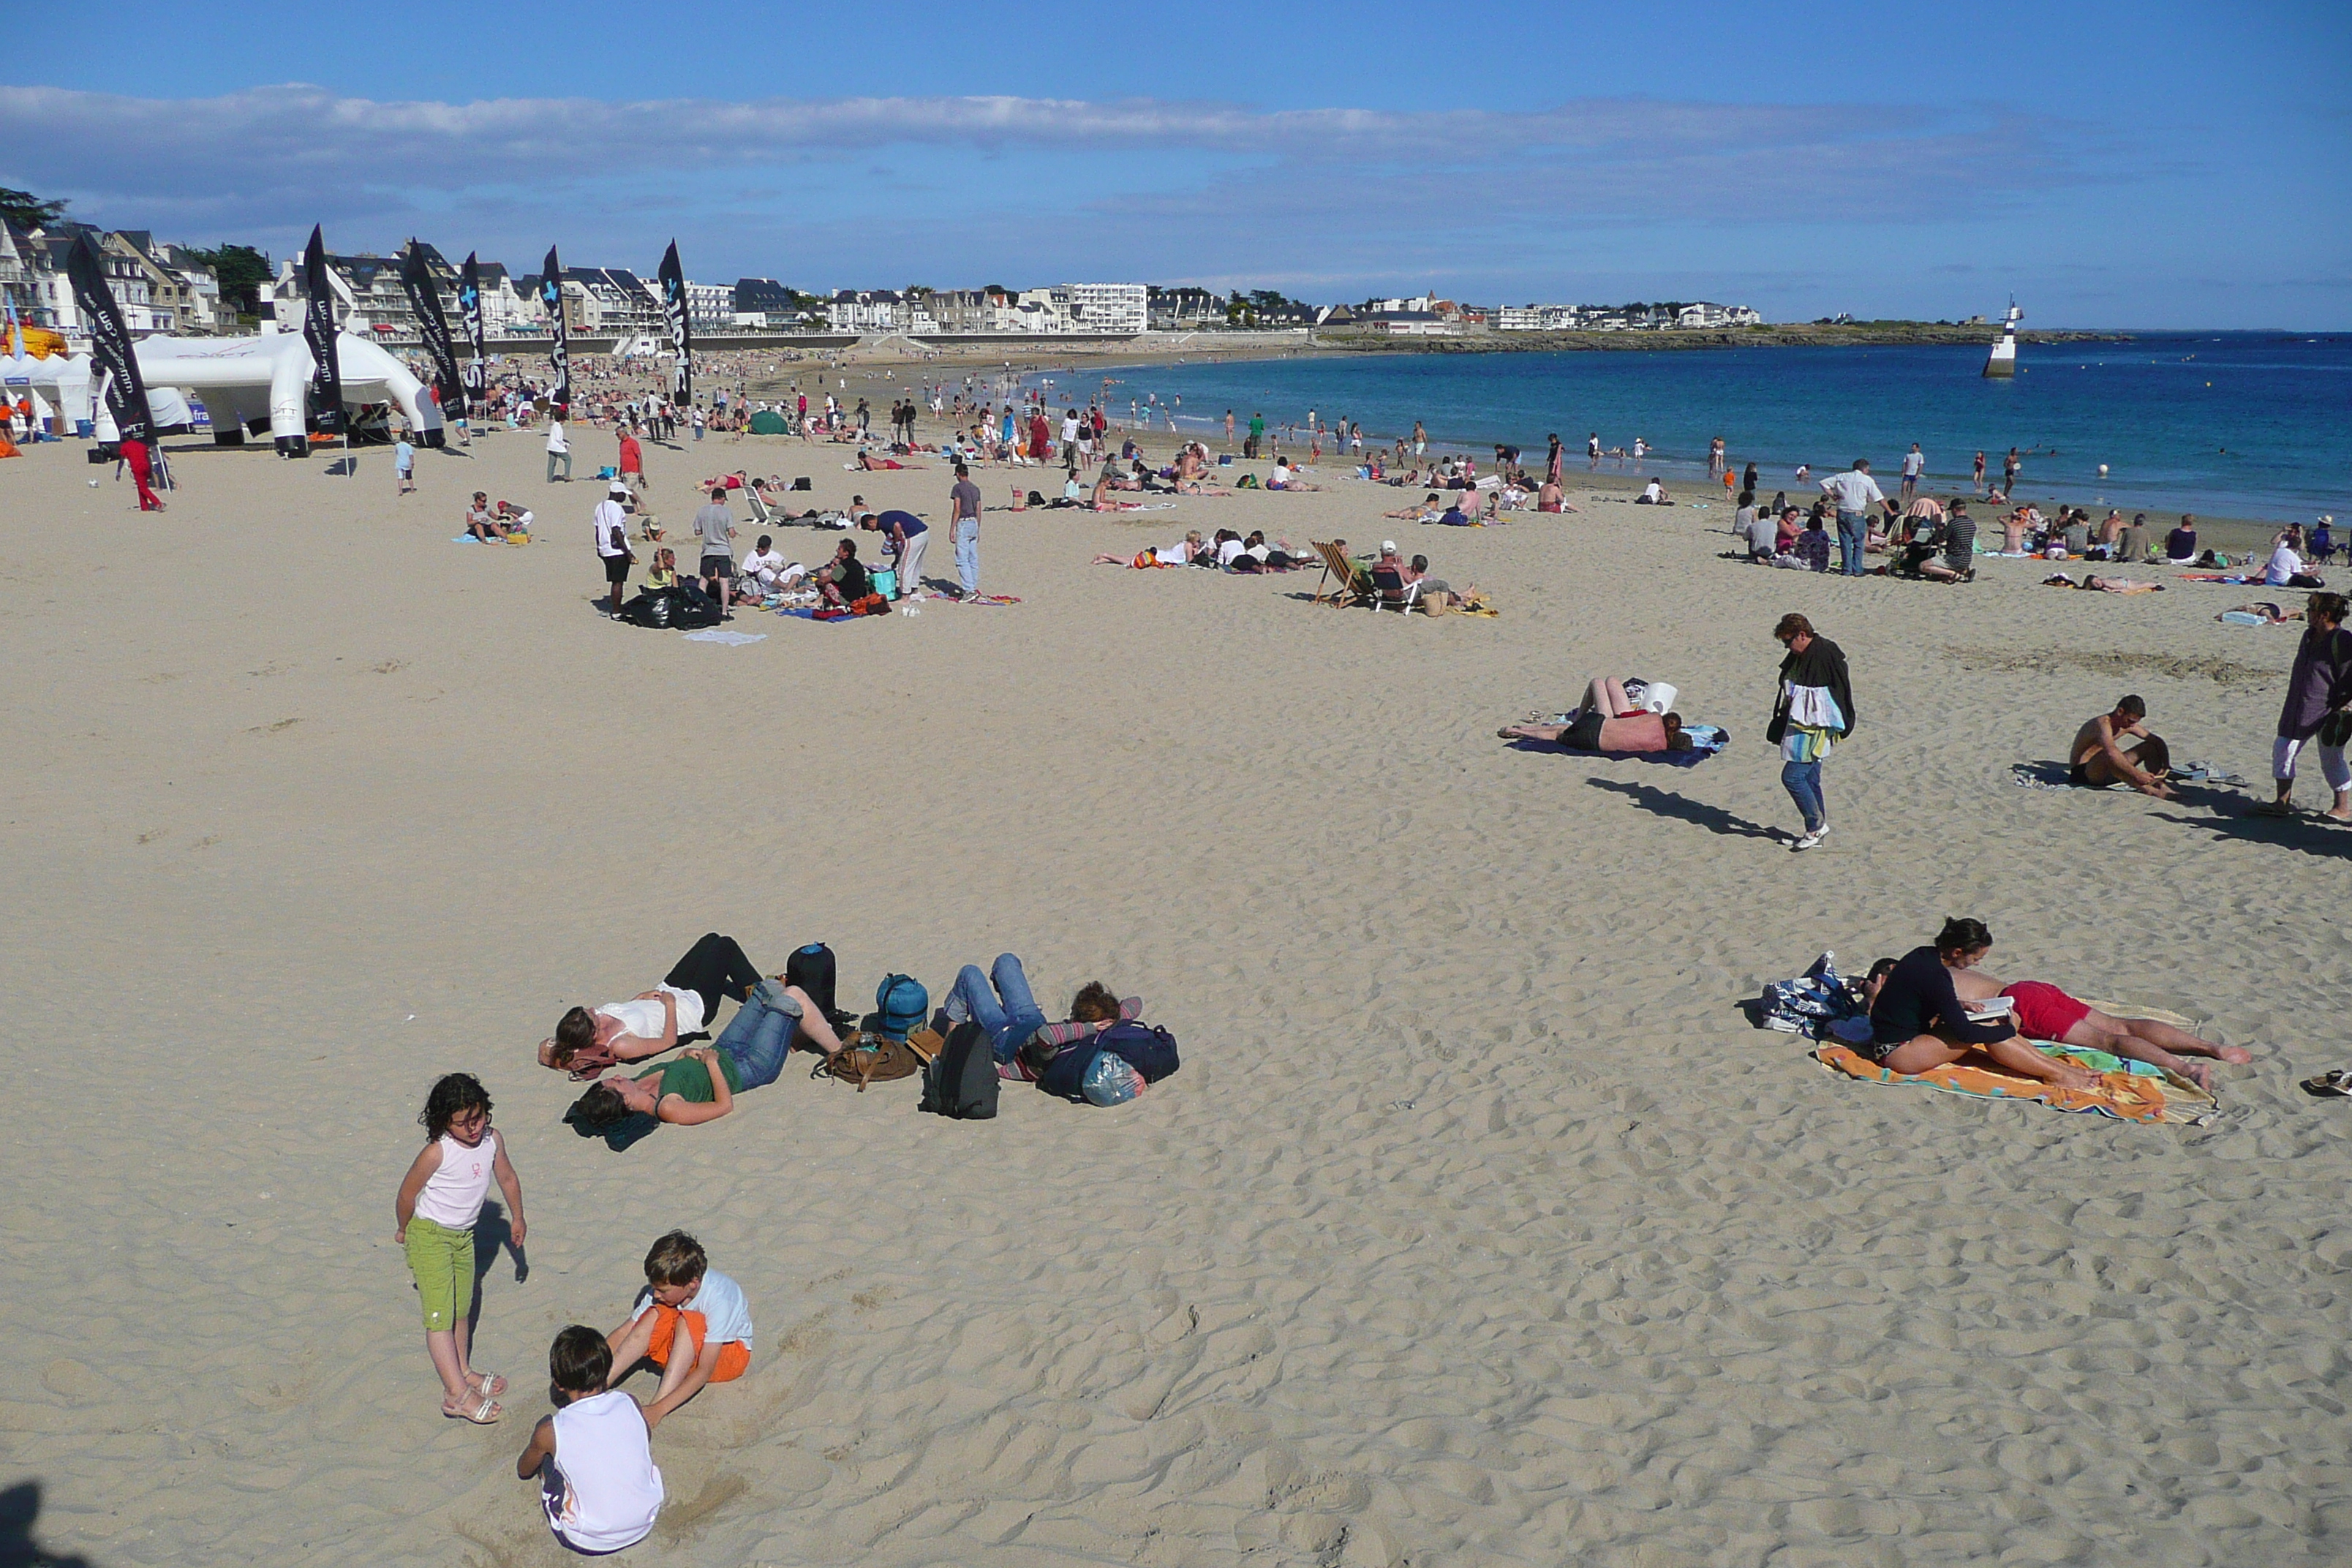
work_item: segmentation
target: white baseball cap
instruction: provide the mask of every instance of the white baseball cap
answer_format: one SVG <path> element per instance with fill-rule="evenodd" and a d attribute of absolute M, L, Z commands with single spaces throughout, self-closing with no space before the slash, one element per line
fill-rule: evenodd
<path fill-rule="evenodd" d="M 1393 540 L 1382 542 L 1381 549 L 1383 552 L 1396 552 L 1399 547 Z"/>

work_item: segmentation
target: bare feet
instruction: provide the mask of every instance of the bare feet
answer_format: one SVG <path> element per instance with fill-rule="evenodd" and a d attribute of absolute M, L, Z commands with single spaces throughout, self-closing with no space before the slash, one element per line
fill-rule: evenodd
<path fill-rule="evenodd" d="M 2081 1090 L 2094 1089 L 2100 1086 L 2101 1076 L 2083 1067 L 2062 1063 L 2054 1065 L 2050 1081 L 2058 1086 Z"/>
<path fill-rule="evenodd" d="M 2252 1053 L 2244 1047 L 2221 1047 L 2217 1048 L 2216 1054 L 2221 1061 L 2237 1065 L 2242 1065 L 2252 1062 Z"/>
<path fill-rule="evenodd" d="M 2212 1089 L 2212 1064 L 2182 1058 L 2178 1060 L 2176 1066 L 2171 1069 L 2190 1079 L 2210 1094 Z"/>

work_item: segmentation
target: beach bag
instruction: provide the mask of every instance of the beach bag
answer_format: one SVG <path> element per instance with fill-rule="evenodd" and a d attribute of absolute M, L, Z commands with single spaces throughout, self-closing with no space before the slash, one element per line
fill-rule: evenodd
<path fill-rule="evenodd" d="M 812 1071 L 811 1078 L 826 1077 L 855 1085 L 861 1094 L 871 1082 L 890 1081 L 910 1077 L 924 1069 L 924 1059 L 905 1038 L 892 1039 L 885 1036 L 860 1031 L 845 1037 L 841 1051 L 821 1060 Z"/>
<path fill-rule="evenodd" d="M 920 1110 L 954 1119 L 992 1120 L 997 1115 L 1000 1078 L 987 1036 L 976 1022 L 967 1021 L 954 1027 L 935 1057 L 924 1067 Z"/>
<path fill-rule="evenodd" d="M 1179 1064 L 1176 1038 L 1167 1029 L 1126 1020 L 1111 1026 L 1085 1039 L 1072 1043 L 1056 1055 L 1040 1078 L 1040 1088 L 1045 1092 L 1071 1101 L 1084 1101 L 1084 1081 L 1098 1057 L 1108 1051 L 1128 1061 L 1149 1084 L 1175 1072 Z"/>
<path fill-rule="evenodd" d="M 815 942 L 798 948 L 789 956 L 782 978 L 787 985 L 800 988 L 817 1006 L 836 1027 L 855 1023 L 855 1017 L 836 1006 L 835 956 L 826 943 Z"/>
<path fill-rule="evenodd" d="M 688 630 L 718 626 L 723 618 L 723 614 L 717 603 L 698 592 L 691 592 L 681 588 L 675 592 L 667 625 L 674 629 Z"/>
<path fill-rule="evenodd" d="M 672 625 L 677 595 L 670 590 L 646 590 L 625 604 L 620 613 L 620 618 L 631 625 L 646 627 L 667 628 Z"/>
<path fill-rule="evenodd" d="M 876 998 L 878 1031 L 886 1037 L 903 1042 L 910 1032 L 925 1024 L 930 1009 L 927 989 L 909 975 L 891 973 L 878 984 Z"/>
<path fill-rule="evenodd" d="M 1168 1029 L 1134 1021 L 1121 1021 L 1098 1033 L 1097 1040 L 1103 1049 L 1117 1055 L 1132 1066 L 1147 1083 L 1155 1083 L 1173 1074 L 1181 1065 L 1176 1038 Z"/>

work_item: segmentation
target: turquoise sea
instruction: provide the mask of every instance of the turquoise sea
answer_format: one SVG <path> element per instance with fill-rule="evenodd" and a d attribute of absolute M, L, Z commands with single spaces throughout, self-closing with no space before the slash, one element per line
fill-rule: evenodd
<path fill-rule="evenodd" d="M 1979 448 L 1995 480 L 2009 447 L 2023 455 L 2020 498 L 2280 521 L 2352 515 L 2352 335 L 2134 333 L 2131 342 L 2021 346 L 2015 380 L 1985 381 L 1983 347 L 1783 348 L 1703 351 L 1385 354 L 1130 367 L 1107 373 L 1118 383 L 1105 395 L 1096 372 L 1057 374 L 1055 397 L 1107 395 L 1107 407 L 1124 416 L 1130 400 L 1181 398 L 1180 428 L 1220 429 L 1228 406 L 1243 427 L 1255 410 L 1275 424 L 1353 418 L 1388 443 L 1420 421 L 1444 448 L 1489 456 L 1496 441 L 1519 446 L 1529 467 L 1540 466 L 1549 432 L 1558 431 L 1580 469 L 1589 433 L 1629 451 L 1638 435 L 1654 449 L 1645 471 L 1704 482 L 1708 439 L 1722 435 L 1735 464 L 1759 463 L 1761 489 L 1792 489 L 1800 462 L 1822 476 L 1865 456 L 1880 476 L 1895 474 L 1910 442 L 1921 444 L 1933 487 L 1964 489 Z M 1602 472 L 1636 472 L 1633 463 L 1603 462 Z"/>

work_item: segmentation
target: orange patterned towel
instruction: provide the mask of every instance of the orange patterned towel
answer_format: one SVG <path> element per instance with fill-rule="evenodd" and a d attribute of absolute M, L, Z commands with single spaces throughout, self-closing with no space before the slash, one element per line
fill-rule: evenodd
<path fill-rule="evenodd" d="M 1975 1098 L 2032 1100 L 2063 1111 L 2098 1114 L 2132 1121 L 2201 1125 L 2219 1113 L 2218 1101 L 2192 1083 L 2148 1065 L 2126 1061 L 2099 1051 L 2033 1041 L 2045 1055 L 2074 1061 L 2103 1075 L 2099 1086 L 2089 1089 L 2068 1089 L 2007 1072 L 1982 1053 L 1973 1053 L 1958 1061 L 1918 1075 L 1899 1075 L 1832 1041 L 1811 1053 L 1824 1068 L 1864 1082 L 1918 1085 Z"/>

